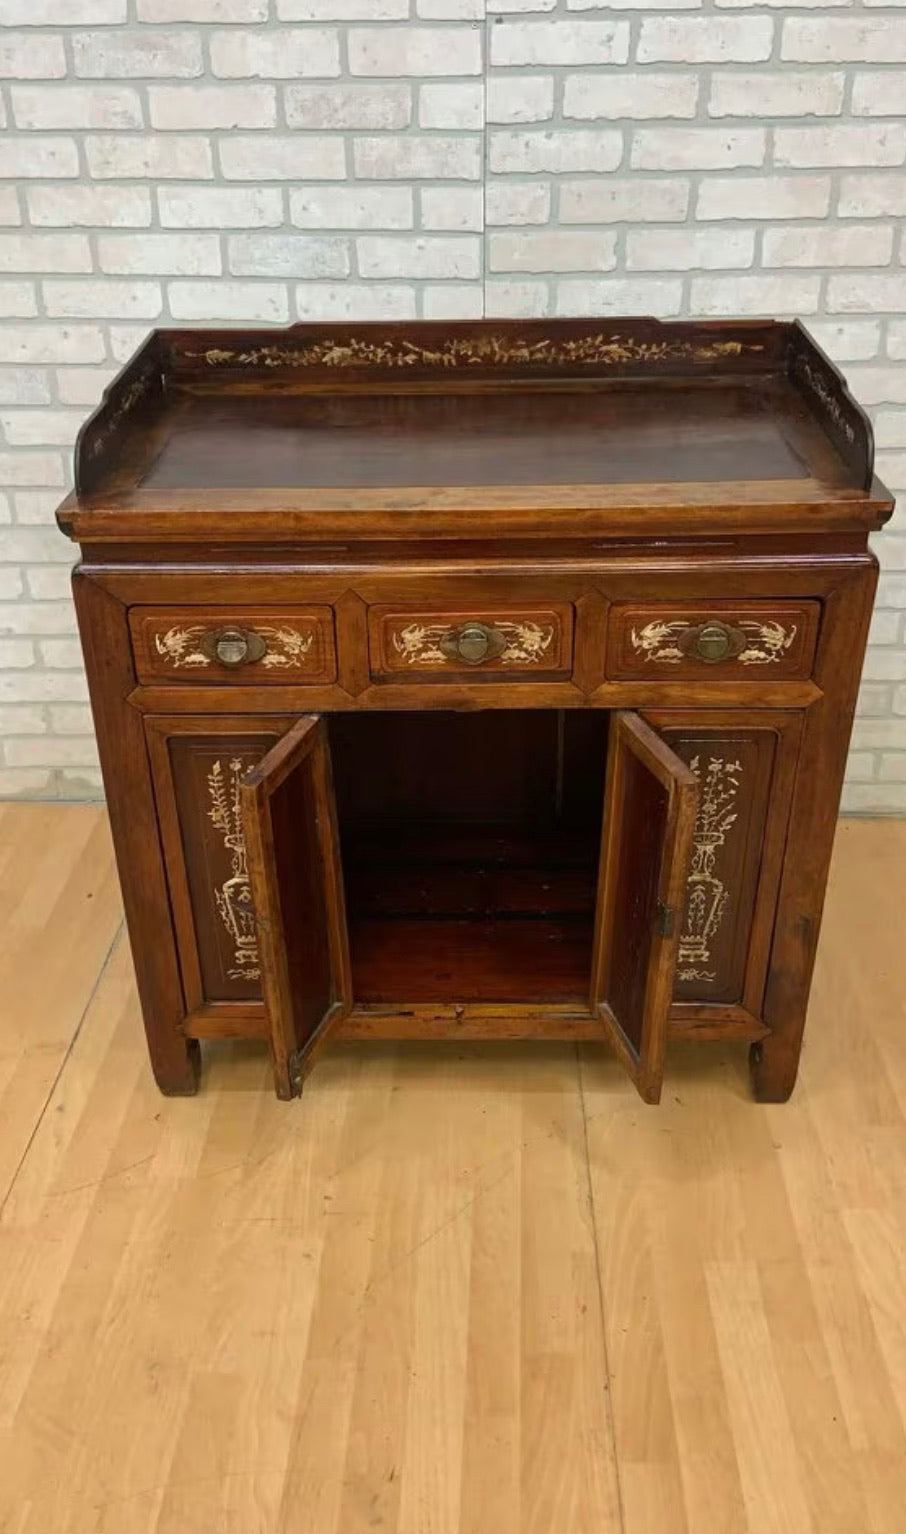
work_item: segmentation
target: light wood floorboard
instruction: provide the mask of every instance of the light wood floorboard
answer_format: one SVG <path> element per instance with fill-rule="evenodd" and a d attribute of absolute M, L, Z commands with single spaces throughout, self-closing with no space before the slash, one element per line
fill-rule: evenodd
<path fill-rule="evenodd" d="M 799 1088 L 789 1106 L 759 1108 L 748 1099 L 744 1049 L 688 1045 L 673 1051 L 662 1108 L 644 1108 L 612 1060 L 595 1048 L 552 1045 L 341 1046 L 324 1056 L 298 1104 L 276 1102 L 258 1045 L 210 1045 L 197 1098 L 160 1098 L 147 1065 L 103 811 L 92 806 L 0 805 L 0 866 L 9 901 L 0 936 L 0 1524 L 2 1534 L 580 1534 L 903 1534 L 906 1498 L 906 822 L 841 823 Z"/>

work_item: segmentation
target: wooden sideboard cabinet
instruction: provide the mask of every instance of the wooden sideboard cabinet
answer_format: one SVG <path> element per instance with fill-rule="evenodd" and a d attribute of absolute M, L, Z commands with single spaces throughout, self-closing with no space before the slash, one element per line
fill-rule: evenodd
<path fill-rule="evenodd" d="M 892 499 L 874 476 L 871 428 L 838 372 L 798 323 L 597 320 L 296 326 L 284 331 L 156 331 L 112 385 L 78 439 L 76 487 L 58 516 L 82 550 L 74 587 L 123 893 L 153 1068 L 164 1093 L 196 1091 L 201 1039 L 230 1035 L 267 1039 L 279 1096 L 292 1097 L 328 1039 L 546 1037 L 608 1043 L 647 1101 L 658 1101 L 670 1039 L 747 1041 L 756 1097 L 783 1101 L 794 1085 L 846 751 L 877 576 L 867 536 L 890 516 Z"/>

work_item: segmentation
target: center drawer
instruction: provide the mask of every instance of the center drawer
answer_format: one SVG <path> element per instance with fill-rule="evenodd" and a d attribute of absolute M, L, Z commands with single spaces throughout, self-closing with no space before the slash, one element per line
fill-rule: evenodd
<path fill-rule="evenodd" d="M 570 603 L 502 606 L 500 604 L 436 607 L 377 604 L 368 609 L 369 672 L 373 681 L 400 681 L 403 677 L 431 679 L 431 683 L 484 676 L 533 679 L 569 676 L 572 671 L 574 610 Z"/>

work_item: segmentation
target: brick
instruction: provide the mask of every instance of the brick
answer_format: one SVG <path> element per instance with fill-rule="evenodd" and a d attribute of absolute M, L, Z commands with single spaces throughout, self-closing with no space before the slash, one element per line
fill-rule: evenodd
<path fill-rule="evenodd" d="M 564 279 L 557 284 L 555 308 L 558 315 L 626 315 L 637 314 L 669 317 L 679 313 L 682 301 L 682 280 L 641 278 L 633 280 L 618 278 L 607 279 Z"/>
<path fill-rule="evenodd" d="M 885 451 L 878 451 L 876 462 L 876 468 L 880 478 L 895 490 L 899 491 L 901 487 L 906 486 L 906 452 Z M 898 507 L 894 522 L 898 523 L 902 521 L 903 515 L 902 508 Z"/>
<path fill-rule="evenodd" d="M 215 235 L 198 235 L 183 233 L 177 235 L 155 234 L 100 235 L 97 243 L 100 271 L 110 274 L 131 274 L 218 275 L 222 269 L 219 238 Z"/>
<path fill-rule="evenodd" d="M 631 231 L 627 234 L 626 257 L 627 270 L 646 271 L 685 271 L 750 267 L 754 256 L 754 233 L 747 229 L 688 229 Z"/>
<path fill-rule="evenodd" d="M 890 321 L 887 330 L 887 343 L 889 356 L 895 360 L 906 361 L 906 320 Z"/>
<path fill-rule="evenodd" d="M 442 135 L 397 137 L 389 135 L 381 138 L 362 138 L 355 140 L 353 152 L 355 174 L 362 178 L 389 180 L 398 179 L 479 180 L 482 169 L 481 141 L 477 136 L 473 138 L 446 137 Z"/>
<path fill-rule="evenodd" d="M 71 447 L 83 419 L 82 412 L 68 411 L 57 408 L 49 410 L 18 410 L 0 415 L 7 442 L 11 446 L 40 446 L 55 445 Z"/>
<path fill-rule="evenodd" d="M 272 283 L 235 282 L 222 280 L 215 282 L 173 281 L 168 286 L 170 311 L 175 319 L 214 321 L 235 324 L 247 321 L 286 322 L 289 316 L 285 285 Z"/>
<path fill-rule="evenodd" d="M 255 31 L 233 31 L 214 34 L 210 41 L 211 68 L 214 75 L 229 78 L 256 76 L 267 78 L 297 78 L 335 76 L 340 73 L 339 38 L 334 29 L 309 28 L 305 30 Z M 247 122 L 239 126 L 255 126 Z"/>
<path fill-rule="evenodd" d="M 29 188 L 27 194 L 29 214 L 33 223 L 40 226 L 60 226 L 73 225 L 123 227 L 143 227 L 151 223 L 151 198 L 147 187 L 131 186 L 125 187 L 82 185 L 75 186 Z"/>
<path fill-rule="evenodd" d="M 51 737 L 8 738 L 5 745 L 5 757 L 9 766 L 88 765 L 97 765 L 97 749 L 93 739 L 80 740 L 70 739 L 56 740 Z"/>
<path fill-rule="evenodd" d="M 48 725 L 43 711 L 39 706 L 24 704 L 0 706 L 0 733 L 5 737 L 47 734 Z"/>
<path fill-rule="evenodd" d="M 488 241 L 489 267 L 494 272 L 555 272 L 610 271 L 616 264 L 615 249 L 616 235 L 610 232 L 595 233 L 572 230 L 546 230 L 527 232 L 491 234 Z"/>
<path fill-rule="evenodd" d="M 17 192 L 17 187 L 0 184 L 0 226 L 11 226 L 20 225 L 22 221 Z"/>
<path fill-rule="evenodd" d="M 0 38 L 0 78 L 17 80 L 65 77 L 67 70 L 62 38 L 31 34 L 9 34 Z"/>
<path fill-rule="evenodd" d="M 545 171 L 555 173 L 575 171 L 604 171 L 616 169 L 622 159 L 623 145 L 622 134 L 617 130 L 519 131 L 502 129 L 493 131 L 489 136 L 489 163 L 492 173 L 516 172 L 521 174 Z"/>
<path fill-rule="evenodd" d="M 203 70 L 201 39 L 197 33 L 169 32 L 138 30 L 76 34 L 72 39 L 75 75 L 85 78 L 121 77 L 125 78 L 192 77 L 200 75 Z"/>
<path fill-rule="evenodd" d="M 106 355 L 103 334 L 97 326 L 67 326 L 37 324 L 21 327 L 0 325 L 0 362 L 32 364 L 84 363 L 102 361 Z"/>
<path fill-rule="evenodd" d="M 762 260 L 767 267 L 783 266 L 815 267 L 822 266 L 886 266 L 892 256 L 893 230 L 869 225 L 860 226 L 772 228 L 765 231 Z"/>
<path fill-rule="evenodd" d="M 668 132 L 658 129 L 640 129 L 633 134 L 629 163 L 633 168 L 654 170 L 717 169 L 760 166 L 765 158 L 766 135 L 763 129 L 734 128 L 730 129 L 698 128 L 673 128 Z"/>
<path fill-rule="evenodd" d="M 490 181 L 485 192 L 485 217 L 488 225 L 522 225 L 545 224 L 550 216 L 551 190 L 549 185 L 536 182 Z"/>
<path fill-rule="evenodd" d="M 598 73 L 567 76 L 564 86 L 563 116 L 568 118 L 589 119 L 610 119 L 693 118 L 697 112 L 698 82 L 696 75 L 635 73 L 604 74 Z"/>
<path fill-rule="evenodd" d="M 812 115 L 817 116 L 837 115 L 842 109 L 845 77 L 842 73 L 809 71 L 800 73 L 730 72 L 713 74 L 708 109 L 710 117 L 747 116 L 767 118 Z"/>
<path fill-rule="evenodd" d="M 864 716 L 887 716 L 891 710 L 890 688 L 887 684 L 867 683 L 860 688 L 857 704 L 857 714 Z"/>
<path fill-rule="evenodd" d="M 19 701 L 63 699 L 76 699 L 88 696 L 84 677 L 75 672 L 41 671 L 34 669 L 26 673 L 20 672 L 11 678 L 0 675 L 0 698 L 7 698 Z"/>
<path fill-rule="evenodd" d="M 319 284 L 296 288 L 295 300 L 297 316 L 304 320 L 365 320 L 414 318 L 416 313 L 415 293 L 413 287 L 396 284 L 360 284 L 346 282 L 339 285 Z"/>
<path fill-rule="evenodd" d="M 906 106 L 906 71 L 886 70 L 856 74 L 853 81 L 852 100 L 852 111 L 855 115 L 901 117 Z"/>
<path fill-rule="evenodd" d="M 629 24 L 625 21 L 567 20 L 551 20 L 536 22 L 512 21 L 505 19 L 490 30 L 490 62 L 493 66 L 522 65 L 567 65 L 626 64 L 629 54 Z"/>
<path fill-rule="evenodd" d="M 10 601 L 18 599 L 23 593 L 23 586 L 22 575 L 18 568 L 10 566 L 0 566 L 0 598 L 4 601 Z M 0 734 L 2 734 L 2 724 L 0 724 Z"/>
<path fill-rule="evenodd" d="M 30 667 L 35 663 L 35 648 L 32 641 L 20 639 L 0 640 L 0 669 L 14 669 Z"/>
<path fill-rule="evenodd" d="M 185 22 L 244 23 L 265 21 L 268 17 L 269 0 L 136 0 L 137 20 L 158 23 Z"/>
<path fill-rule="evenodd" d="M 9 317 L 29 317 L 37 314 L 36 298 L 33 284 L 26 281 L 0 281 L 0 316 Z"/>
<path fill-rule="evenodd" d="M 504 318 L 509 317 L 543 317 L 552 312 L 547 282 L 487 278 L 485 285 L 485 313 L 489 316 Z"/>
<path fill-rule="evenodd" d="M 0 272 L 90 273 L 92 269 L 92 259 L 87 237 L 79 234 L 57 234 L 51 235 L 26 232 L 13 234 L 0 234 Z"/>
<path fill-rule="evenodd" d="M 234 227 L 277 226 L 283 222 L 282 191 L 277 188 L 181 186 L 158 188 L 159 223 L 166 228 L 210 228 L 217 229 Z"/>
<path fill-rule="evenodd" d="M 27 451 L 18 452 L 0 452 L 0 481 L 12 486 L 37 485 L 62 485 L 63 477 L 59 454 L 49 452 Z M 8 559 L 14 558 L 10 545 L 9 534 L 4 536 L 4 551 Z"/>
<path fill-rule="evenodd" d="M 455 231 L 482 231 L 484 226 L 484 189 L 479 186 L 456 186 L 458 187 L 423 188 L 420 193 L 421 224 L 424 229 Z"/>
<path fill-rule="evenodd" d="M 60 705 L 49 708 L 50 726 L 52 731 L 57 734 L 91 735 L 92 731 L 92 718 L 90 708 L 84 705 Z"/>
<path fill-rule="evenodd" d="M 57 564 L 68 556 L 68 541 L 54 525 L 29 527 L 14 527 L 4 538 L 4 550 L 10 560 L 29 565 L 41 563 Z M 17 517 L 20 502 L 23 498 L 23 493 L 16 493 Z M 50 497 L 44 493 L 49 502 Z"/>
<path fill-rule="evenodd" d="M 886 124 L 845 124 L 824 126 L 819 128 L 776 128 L 775 133 L 775 163 L 780 166 L 900 165 L 906 157 L 906 125 Z"/>
<path fill-rule="evenodd" d="M 85 147 L 89 171 L 94 179 L 193 179 L 213 176 L 213 155 L 209 140 L 202 136 L 173 137 L 117 135 L 86 136 Z"/>
<path fill-rule="evenodd" d="M 141 103 L 137 92 L 130 87 L 63 85 L 56 84 L 11 87 L 12 110 L 17 127 L 21 129 L 63 129 L 67 128 L 124 129 L 141 127 L 143 123 Z"/>
<path fill-rule="evenodd" d="M 874 422 L 875 440 L 877 448 L 906 447 L 906 410 L 881 410 L 874 413 Z"/>
<path fill-rule="evenodd" d="M 420 19 L 437 20 L 460 20 L 483 21 L 485 16 L 484 0 L 416 0 L 416 13 Z"/>
<path fill-rule="evenodd" d="M 895 366 L 861 366 L 857 364 L 847 368 L 849 386 L 856 398 L 865 406 L 884 404 L 906 404 L 906 369 Z M 844 280 L 836 277 L 834 281 Z M 855 278 L 859 282 L 865 279 Z"/>
<path fill-rule="evenodd" d="M 841 179 L 841 187 L 838 212 L 841 217 L 906 216 L 906 174 L 878 174 L 844 175 Z"/>
<path fill-rule="evenodd" d="M 481 242 L 476 236 L 412 236 L 406 237 L 364 236 L 357 239 L 357 256 L 360 275 L 366 278 L 391 278 L 396 276 L 419 278 L 478 278 L 481 267 Z"/>
<path fill-rule="evenodd" d="M 288 137 L 247 138 L 239 136 L 224 140 L 220 148 L 221 168 L 226 179 L 261 180 L 344 179 L 346 172 L 345 147 L 342 139 L 302 134 Z"/>
<path fill-rule="evenodd" d="M 147 281 L 48 281 L 43 282 L 43 296 L 48 315 L 88 319 L 97 317 L 154 319 L 162 312 L 161 292 L 159 283 Z"/>
<path fill-rule="evenodd" d="M 50 403 L 50 391 L 46 375 L 40 369 L 0 367 L 0 404 L 13 404 L 26 405 Z"/>
<path fill-rule="evenodd" d="M 684 179 L 635 178 L 627 180 L 609 179 L 605 180 L 567 181 L 560 182 L 560 218 L 563 223 L 633 222 L 682 222 L 686 216 L 689 200 L 689 182 Z"/>
<path fill-rule="evenodd" d="M 491 75 L 486 81 L 486 113 L 488 122 L 499 123 L 520 123 L 546 120 L 553 115 L 554 83 L 552 76 L 531 76 L 521 75 L 513 77 Z"/>
<path fill-rule="evenodd" d="M 36 601 L 69 600 L 71 589 L 72 566 L 68 563 L 57 566 L 46 565 L 27 571 L 27 577 L 29 593 Z"/>
<path fill-rule="evenodd" d="M 261 84 L 233 85 L 192 84 L 165 86 L 156 85 L 148 87 L 150 119 L 152 126 L 160 130 L 258 128 L 274 127 L 276 119 L 276 98 L 274 86 Z"/>
<path fill-rule="evenodd" d="M 20 138 L 5 136 L 2 143 L 2 156 L 0 160 L 0 178 L 11 179 L 76 177 L 79 172 L 78 153 L 75 142 L 70 138 L 39 138 L 28 135 Z"/>
<path fill-rule="evenodd" d="M 298 227 L 340 229 L 411 228 L 414 222 L 412 191 L 402 187 L 320 186 L 302 187 L 292 190 L 289 195 L 290 219 Z M 444 188 L 443 196 L 450 196 L 453 189 Z"/>
<path fill-rule="evenodd" d="M 468 27 L 430 28 L 410 24 L 397 27 L 350 29 L 347 40 L 350 73 L 354 75 L 405 76 L 476 75 L 482 71 L 481 34 L 479 29 Z"/>
<path fill-rule="evenodd" d="M 703 220 L 737 219 L 820 218 L 826 216 L 830 205 L 831 182 L 829 177 L 769 177 L 752 177 L 715 178 L 701 182 L 695 216 Z"/>
<path fill-rule="evenodd" d="M 4 0 L 3 13 L 3 24 L 9 26 L 86 25 L 122 23 L 127 19 L 127 0 Z"/>
<path fill-rule="evenodd" d="M 419 125 L 424 128 L 476 130 L 484 127 L 484 85 L 480 82 L 463 82 L 459 83 L 433 83 L 422 85 L 419 92 Z"/>
<path fill-rule="evenodd" d="M 852 752 L 849 757 L 846 768 L 846 783 L 871 781 L 874 776 L 874 758 L 872 754 L 866 753 Z"/>
<path fill-rule="evenodd" d="M 70 367 L 58 369 L 56 373 L 56 385 L 58 398 L 65 404 L 95 407 L 103 390 L 115 378 L 115 369 Z"/>
<path fill-rule="evenodd" d="M 878 321 L 857 320 L 853 321 L 810 321 L 808 329 L 820 346 L 838 363 L 860 360 L 869 360 L 877 355 L 880 345 L 880 325 Z"/>
<path fill-rule="evenodd" d="M 906 20 L 886 16 L 873 18 L 854 17 L 788 18 L 783 23 L 781 56 L 784 60 L 810 62 L 846 62 L 857 61 L 887 63 L 906 61 Z"/>
<path fill-rule="evenodd" d="M 230 273 L 239 276 L 273 276 L 299 279 L 334 278 L 347 276 L 351 270 L 347 240 L 335 237 L 256 232 L 249 234 L 231 235 L 228 242 L 228 261 Z"/>
<path fill-rule="evenodd" d="M 556 10 L 557 0 L 487 0 L 486 9 L 488 15 L 499 13 L 543 12 Z"/>
<path fill-rule="evenodd" d="M 895 313 L 902 310 L 906 288 L 906 275 L 902 272 L 888 274 L 862 273 L 850 275 L 833 274 L 828 281 L 826 305 L 829 312 L 865 312 L 888 311 Z"/>
<path fill-rule="evenodd" d="M 54 522 L 59 496 L 56 491 L 42 490 L 18 490 L 15 495 L 16 520 L 20 527 L 35 526 L 45 527 L 46 531 L 37 535 L 40 541 L 37 549 L 29 535 L 16 532 L 18 547 L 9 552 L 27 563 L 39 560 L 58 561 L 66 556 L 67 543 L 58 533 Z"/>
<path fill-rule="evenodd" d="M 18 603 L 13 607 L 0 608 L 0 632 L 35 636 L 75 633 L 75 615 L 71 601 L 60 602 Z"/>
<path fill-rule="evenodd" d="M 409 0 L 276 0 L 278 19 L 286 21 L 370 21 L 403 20 L 408 18 L 410 11 Z"/>
<path fill-rule="evenodd" d="M 756 62 L 768 59 L 772 50 L 774 25 L 771 17 L 751 16 L 745 18 L 709 17 L 660 17 L 642 19 L 637 57 L 640 63 L 663 62 L 696 63 Z"/>
<path fill-rule="evenodd" d="M 360 83 L 338 85 L 310 86 L 287 86 L 284 95 L 286 117 L 289 127 L 307 129 L 376 129 L 393 130 L 407 127 L 411 119 L 411 87 L 406 84 L 385 83 L 373 86 Z"/>
<path fill-rule="evenodd" d="M 422 312 L 425 319 L 473 319 L 482 317 L 484 310 L 484 297 L 482 285 L 478 283 L 470 284 L 441 283 L 436 285 L 426 284 L 422 294 Z"/>
<path fill-rule="evenodd" d="M 746 275 L 742 276 L 692 278 L 690 300 L 692 311 L 709 316 L 745 314 L 758 315 L 800 315 L 813 313 L 817 310 L 820 285 L 820 276 L 792 276 L 786 273 L 782 276 Z"/>

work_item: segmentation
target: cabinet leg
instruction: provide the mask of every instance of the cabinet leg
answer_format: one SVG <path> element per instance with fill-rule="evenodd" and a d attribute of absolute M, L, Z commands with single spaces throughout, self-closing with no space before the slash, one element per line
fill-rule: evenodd
<path fill-rule="evenodd" d="M 197 1039 L 188 1039 L 177 1033 L 165 1047 L 159 1038 L 147 1038 L 152 1067 L 156 1082 L 161 1093 L 166 1096 L 191 1096 L 197 1093 L 199 1083 L 201 1062 L 201 1049 Z"/>
<path fill-rule="evenodd" d="M 753 1098 L 760 1103 L 782 1103 L 788 1100 L 796 1083 L 799 1061 L 799 1046 L 774 1035 L 756 1043 L 750 1047 L 749 1060 Z"/>

